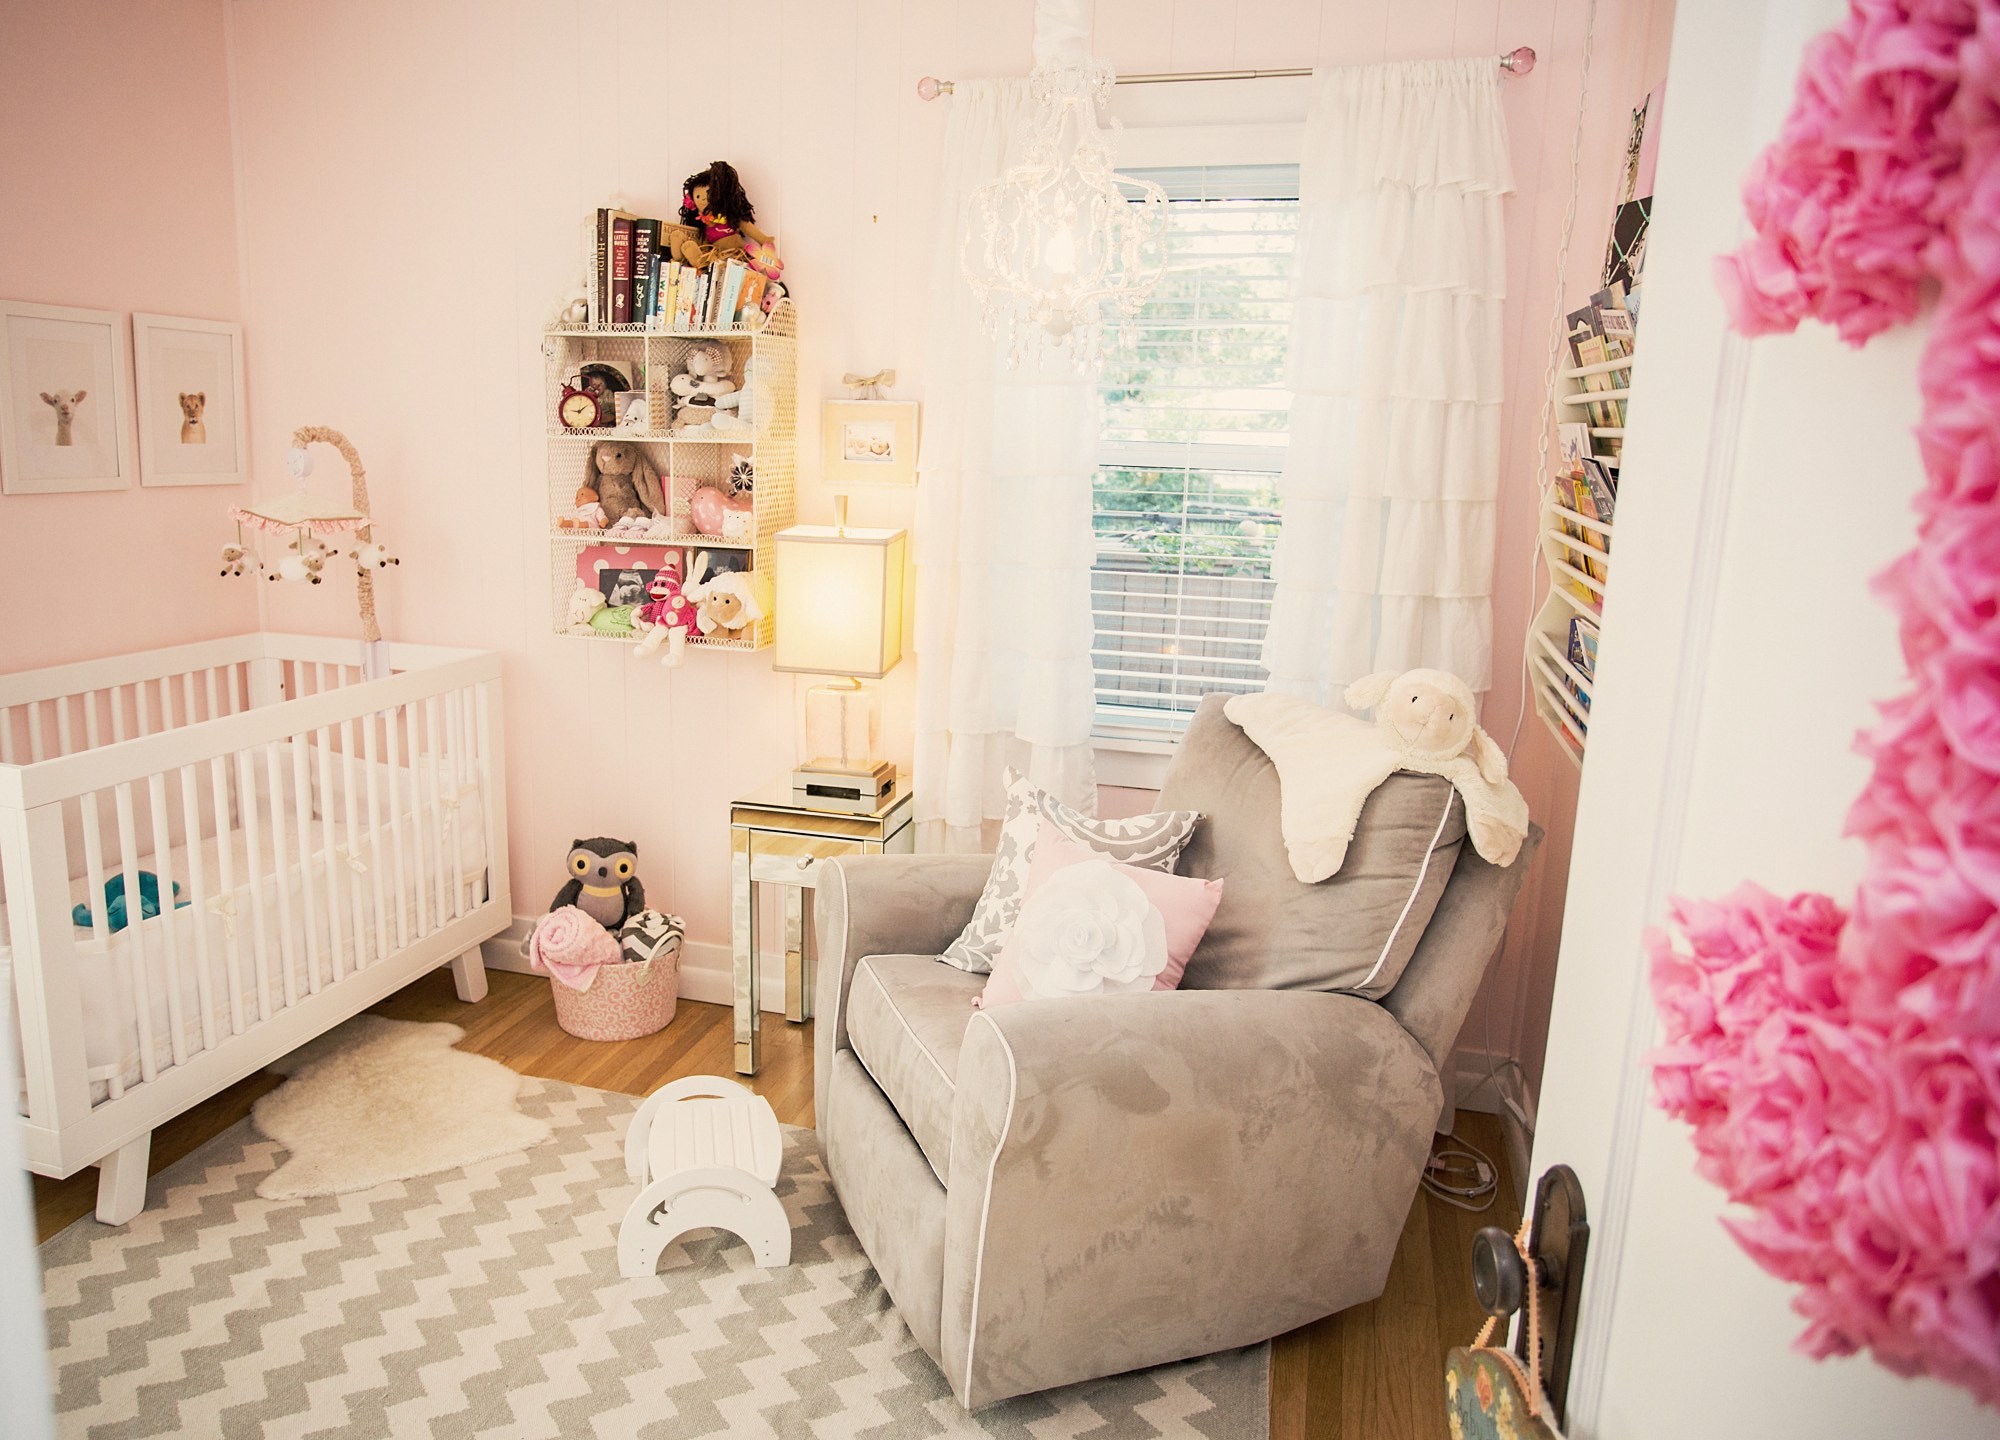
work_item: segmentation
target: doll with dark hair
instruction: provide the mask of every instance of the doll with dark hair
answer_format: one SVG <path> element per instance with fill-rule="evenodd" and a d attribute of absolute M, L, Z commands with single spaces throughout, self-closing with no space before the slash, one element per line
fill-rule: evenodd
<path fill-rule="evenodd" d="M 755 225 L 755 211 L 734 168 L 727 161 L 717 161 L 685 180 L 679 224 L 662 228 L 661 245 L 671 257 L 696 268 L 746 253 L 750 246 L 772 247 L 772 237 Z"/>

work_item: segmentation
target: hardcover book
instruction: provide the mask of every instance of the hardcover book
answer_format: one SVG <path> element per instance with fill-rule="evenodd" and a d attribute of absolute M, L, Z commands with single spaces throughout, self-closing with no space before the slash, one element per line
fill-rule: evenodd
<path fill-rule="evenodd" d="M 652 318 L 654 296 L 654 256 L 656 251 L 660 222 L 653 219 L 638 219 L 632 225 L 632 277 L 631 318 L 634 323 L 647 324 Z"/>
<path fill-rule="evenodd" d="M 612 222 L 610 299 L 612 306 L 610 319 L 612 324 L 627 324 L 632 320 L 633 232 L 633 219 L 616 212 Z"/>

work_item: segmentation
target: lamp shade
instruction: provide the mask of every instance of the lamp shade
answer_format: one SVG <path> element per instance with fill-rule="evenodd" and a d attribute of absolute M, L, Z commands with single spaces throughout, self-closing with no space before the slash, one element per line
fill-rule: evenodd
<path fill-rule="evenodd" d="M 880 679 L 900 660 L 906 533 L 902 530 L 794 526 L 775 536 L 775 670 Z"/>

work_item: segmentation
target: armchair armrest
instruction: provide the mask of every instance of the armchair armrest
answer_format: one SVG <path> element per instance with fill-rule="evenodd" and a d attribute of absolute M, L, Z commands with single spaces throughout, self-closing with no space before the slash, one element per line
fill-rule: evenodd
<path fill-rule="evenodd" d="M 1254 1342 L 1380 1294 L 1414 1194 L 1440 1104 L 1440 1083 L 1424 1050 L 1383 1008 L 1367 1000 L 1315 992 L 1202 991 L 1029 1002 L 980 1012 L 971 1023 L 958 1063 L 946 1225 L 942 1343 L 945 1371 L 968 1408 L 1054 1385 Z"/>
<path fill-rule="evenodd" d="M 993 865 L 991 855 L 900 855 L 843 858 L 826 862 L 815 890 L 814 911 L 819 974 L 815 995 L 815 1098 L 832 1072 L 832 1055 L 847 1045 L 845 1000 L 857 962 L 872 954 L 939 954 L 968 923 Z"/>

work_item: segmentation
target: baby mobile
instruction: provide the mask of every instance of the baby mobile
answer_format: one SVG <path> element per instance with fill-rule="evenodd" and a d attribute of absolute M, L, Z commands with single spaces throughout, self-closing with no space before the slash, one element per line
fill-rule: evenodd
<path fill-rule="evenodd" d="M 1781 899 L 1750 883 L 1720 901 L 1675 900 L 1671 914 L 1685 945 L 1652 932 L 1652 988 L 1669 1040 L 1653 1057 L 1656 1099 L 1692 1127 L 1701 1171 L 1743 1209 L 1724 1224 L 1758 1265 L 1800 1288 L 1792 1304 L 1808 1323 L 1798 1345 L 1815 1358 L 1867 1350 L 1896 1373 L 1935 1375 L 2000 1406 L 2000 367 L 2000 9 L 1968 0 L 1869 0 L 1807 51 L 1792 112 L 1745 187 L 1754 237 L 1717 269 L 1736 327 L 1748 335 L 1786 331 L 1812 316 L 1855 345 L 1916 316 L 1926 283 L 1938 283 L 1939 300 L 1919 373 L 1925 411 L 1917 433 L 1927 482 L 1917 497 L 1918 544 L 1876 581 L 1897 615 L 1911 689 L 1881 706 L 1883 720 L 1860 741 L 1873 770 L 1847 821 L 1870 855 L 1850 913 L 1822 894 Z"/>
<path fill-rule="evenodd" d="M 358 575 L 357 594 L 362 640 L 372 654 L 382 638 L 376 616 L 373 585 L 373 573 L 401 562 L 374 538 L 365 473 L 354 445 L 340 432 L 327 427 L 305 425 L 294 432 L 286 466 L 300 487 L 266 501 L 231 508 L 227 514 L 237 523 L 237 540 L 222 549 L 222 576 L 266 574 L 271 581 L 321 585 L 326 562 L 341 552 L 323 543 L 320 537 L 350 532 L 357 542 L 352 553 Z M 313 469 L 308 444 L 321 441 L 334 447 L 347 461 L 351 479 L 351 500 L 347 505 L 316 495 L 303 484 Z M 274 567 L 268 567 L 255 548 L 256 531 L 283 537 L 288 541 Z"/>

